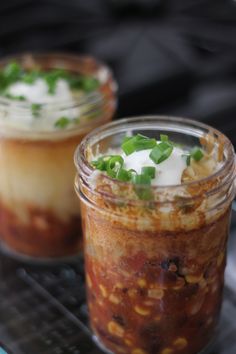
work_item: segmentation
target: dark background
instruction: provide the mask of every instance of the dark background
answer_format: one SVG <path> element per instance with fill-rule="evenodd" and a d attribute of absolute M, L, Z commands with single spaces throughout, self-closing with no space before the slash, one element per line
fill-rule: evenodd
<path fill-rule="evenodd" d="M 26 51 L 64 51 L 91 54 L 103 60 L 111 66 L 119 84 L 119 105 L 117 117 L 144 114 L 171 114 L 203 120 L 222 130 L 236 143 L 236 13 L 236 1 L 232 0 L 75 0 L 0 0 L 0 56 Z"/>
<path fill-rule="evenodd" d="M 112 68 L 119 85 L 119 104 L 116 118 L 144 114 L 169 114 L 199 119 L 213 125 L 226 133 L 236 146 L 236 0 L 0 0 L 0 57 L 21 52 L 64 51 L 75 53 L 91 54 L 104 61 Z M 76 324 L 80 322 L 86 325 L 87 317 L 83 294 L 81 299 L 81 283 L 77 282 L 78 277 L 82 279 L 83 275 L 82 270 L 75 274 L 73 269 L 67 267 L 57 269 L 55 275 L 52 271 L 24 270 L 22 265 L 15 265 L 1 255 L 0 260 L 0 339 L 16 353 L 22 353 L 19 348 L 19 342 L 23 347 L 23 353 L 56 353 L 59 347 L 60 353 L 76 353 L 75 345 L 85 353 L 81 345 L 87 345 L 87 339 L 82 339 L 81 328 Z M 221 329 L 214 354 L 236 354 L 235 335 L 236 331 L 235 322 L 236 316 L 235 285 L 236 213 L 233 218 L 226 276 L 227 289 L 223 305 Z M 73 344 L 64 334 L 73 332 L 78 343 Z M 51 349 L 40 349 L 51 342 Z M 75 303 L 65 302 L 69 299 L 76 299 Z M 51 286 L 50 278 L 57 283 Z M 54 315 L 59 317 L 55 325 Z M 229 286 L 235 291 L 230 293 Z M 71 283 L 68 274 L 72 274 Z M 24 297 L 28 293 L 27 302 Z M 38 308 L 44 309 L 42 314 Z M 71 284 L 78 286 L 72 288 Z M 63 322 L 63 327 L 58 327 Z"/>

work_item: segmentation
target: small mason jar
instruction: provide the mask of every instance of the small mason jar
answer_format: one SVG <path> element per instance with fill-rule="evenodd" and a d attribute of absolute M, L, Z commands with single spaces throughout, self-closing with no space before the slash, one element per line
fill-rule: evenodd
<path fill-rule="evenodd" d="M 89 134 L 82 142 L 75 153 L 75 162 L 78 172 L 75 185 L 81 204 L 84 237 L 87 290 L 87 300 L 89 309 L 91 326 L 98 343 L 110 353 L 145 354 L 189 354 L 206 353 L 214 337 L 219 317 L 221 306 L 227 243 L 232 201 L 235 194 L 234 182 L 235 174 L 234 152 L 232 144 L 222 133 L 206 125 L 191 120 L 166 117 L 142 117 L 130 119 L 125 119 L 103 126 Z M 206 150 L 214 148 L 219 167 L 217 171 L 205 178 L 179 185 L 163 186 L 151 186 L 149 200 L 142 200 L 133 192 L 133 188 L 147 188 L 112 179 L 92 169 L 90 164 L 91 156 L 95 156 L 98 151 L 103 155 L 111 148 L 118 149 L 127 132 L 135 134 L 140 133 L 151 138 L 157 138 L 160 134 L 167 134 L 170 140 L 189 148 L 202 144 Z"/>
<path fill-rule="evenodd" d="M 46 102 L 39 105 L 34 105 L 26 101 L 14 101 L 5 97 L 0 96 L 0 237 L 3 249 L 15 255 L 40 259 L 49 259 L 76 255 L 81 249 L 81 222 L 79 204 L 73 186 L 75 168 L 73 162 L 73 156 L 75 148 L 85 135 L 94 128 L 111 120 L 116 107 L 116 84 L 108 67 L 92 58 L 65 54 L 49 54 L 29 55 L 10 57 L 0 62 L 1 67 L 14 60 L 27 70 L 40 69 L 46 71 L 53 69 L 62 69 L 75 75 L 83 74 L 95 78 L 99 81 L 99 86 L 96 92 L 85 93 L 75 98 L 52 102 Z M 55 119 L 73 114 L 75 123 L 63 129 L 55 127 Z M 32 118 L 32 107 L 36 108 L 34 120 Z"/>

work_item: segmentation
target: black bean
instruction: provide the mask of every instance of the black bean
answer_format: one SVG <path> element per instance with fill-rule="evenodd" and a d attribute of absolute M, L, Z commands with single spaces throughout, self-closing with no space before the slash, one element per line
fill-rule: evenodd
<path fill-rule="evenodd" d="M 167 271 L 168 271 L 171 266 L 172 265 L 173 265 L 177 268 L 176 271 L 177 272 L 178 272 L 180 263 L 180 259 L 177 257 L 173 257 L 175 258 L 166 259 L 162 261 L 160 265 L 161 265 L 161 268 Z"/>
<path fill-rule="evenodd" d="M 125 321 L 124 320 L 120 315 L 114 314 L 112 317 L 112 319 L 120 325 L 123 326 L 125 326 Z"/>

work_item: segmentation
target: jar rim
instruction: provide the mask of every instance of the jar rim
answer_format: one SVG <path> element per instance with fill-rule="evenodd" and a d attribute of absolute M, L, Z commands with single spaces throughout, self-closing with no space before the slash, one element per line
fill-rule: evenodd
<path fill-rule="evenodd" d="M 158 191 L 173 190 L 179 188 L 196 186 L 200 184 L 208 183 L 212 179 L 216 179 L 222 177 L 226 171 L 233 169 L 232 176 L 229 177 L 233 180 L 235 177 L 235 170 L 234 149 L 232 144 L 226 135 L 225 135 L 218 130 L 204 123 L 191 119 L 178 117 L 159 115 L 146 115 L 148 116 L 131 117 L 122 119 L 106 124 L 95 129 L 86 136 L 81 142 L 77 148 L 74 155 L 74 162 L 79 174 L 81 175 L 85 173 L 89 175 L 95 170 L 88 161 L 86 157 L 86 150 L 91 142 L 96 143 L 102 138 L 109 136 L 111 132 L 116 133 L 124 131 L 127 131 L 128 128 L 137 130 L 138 124 L 144 128 L 150 127 L 150 122 L 155 123 L 161 122 L 168 123 L 176 123 L 175 130 L 173 130 L 173 125 L 169 129 L 165 125 L 165 131 L 184 132 L 180 129 L 176 129 L 178 124 L 182 124 L 182 126 L 192 126 L 195 128 L 195 132 L 199 131 L 208 130 L 208 131 L 224 140 L 224 150 L 228 150 L 228 156 L 227 158 L 217 171 L 206 177 L 197 180 L 184 182 L 184 183 L 172 185 L 155 185 L 150 186 L 152 191 Z M 130 185 L 130 182 L 119 181 L 112 178 L 105 174 L 102 174 L 105 181 L 106 180 L 115 183 L 120 186 L 126 186 Z M 214 192 L 211 190 L 206 191 L 206 196 L 210 195 Z M 193 128 L 189 130 L 193 133 Z"/>
<path fill-rule="evenodd" d="M 99 74 L 99 70 L 104 70 L 106 73 L 106 80 L 100 84 L 100 88 L 102 88 L 110 82 L 111 94 L 110 96 L 101 91 L 98 95 L 95 91 L 86 93 L 81 97 L 74 100 L 71 99 L 62 101 L 55 100 L 55 102 L 44 102 L 39 105 L 44 109 L 53 109 L 59 111 L 69 109 L 80 108 L 88 104 L 96 106 L 98 104 L 110 99 L 114 99 L 114 111 L 117 104 L 115 96 L 117 89 L 117 84 L 114 78 L 112 70 L 103 62 L 89 55 L 80 55 L 63 52 L 41 52 L 29 53 L 25 52 L 20 54 L 13 54 L 5 57 L 0 60 L 0 67 L 14 60 L 23 63 L 27 61 L 37 65 L 42 61 L 49 61 L 48 68 L 63 68 L 68 71 L 71 63 L 78 65 L 77 66 L 77 70 L 70 70 L 78 73 L 82 72 L 81 65 L 91 66 L 94 70 L 93 75 Z M 64 130 L 52 130 L 48 131 L 44 130 L 22 129 L 18 127 L 0 125 L 0 133 L 7 132 L 14 134 L 14 136 L 40 136 L 42 135 L 46 137 L 51 136 L 69 136 L 78 134 L 79 132 L 88 131 L 88 128 L 92 126 L 93 121 L 84 122 L 75 127 L 68 128 Z M 11 99 L 6 97 L 0 96 L 0 104 L 6 109 L 14 107 L 14 109 L 22 114 L 27 114 L 31 109 L 32 102 L 18 101 L 14 101 Z M 99 117 L 96 120 L 96 125 L 105 121 Z"/>

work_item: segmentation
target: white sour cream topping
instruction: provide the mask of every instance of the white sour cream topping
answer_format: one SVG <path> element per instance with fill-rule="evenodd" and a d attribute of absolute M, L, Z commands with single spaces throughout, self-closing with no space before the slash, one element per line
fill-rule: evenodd
<path fill-rule="evenodd" d="M 172 152 L 170 156 L 164 161 L 159 164 L 154 163 L 149 156 L 152 149 L 135 152 L 128 156 L 122 154 L 124 161 L 124 169 L 134 169 L 140 175 L 142 167 L 148 166 L 152 166 L 156 168 L 156 174 L 155 179 L 152 179 L 152 185 L 161 185 L 161 186 L 181 184 L 181 179 L 183 172 L 186 167 L 186 158 L 182 155 L 186 152 L 178 147 L 174 147 Z"/>
<path fill-rule="evenodd" d="M 30 84 L 22 82 L 17 82 L 9 86 L 7 91 L 10 95 L 17 96 L 25 96 L 25 101 L 29 103 L 29 108 L 26 110 L 18 107 L 16 100 L 11 100 L 7 111 L 3 115 L 0 111 L 0 127 L 9 127 L 18 128 L 22 130 L 39 131 L 51 131 L 60 129 L 55 126 L 56 122 L 62 117 L 66 117 L 70 121 L 68 125 L 69 128 L 76 126 L 74 122 L 75 119 L 81 118 L 81 110 L 78 106 L 77 101 L 79 96 L 83 94 L 79 92 L 74 93 L 72 92 L 66 80 L 59 79 L 56 84 L 55 91 L 52 95 L 48 91 L 48 85 L 42 78 L 38 78 L 34 83 Z M 31 104 L 42 104 L 39 111 L 39 117 L 35 117 L 33 110 L 31 108 Z M 25 104 L 23 100 L 20 104 Z"/>
<path fill-rule="evenodd" d="M 65 80 L 59 79 L 56 84 L 55 93 L 52 94 L 48 93 L 48 86 L 44 79 L 38 78 L 33 84 L 29 84 L 22 82 L 17 82 L 9 86 L 8 93 L 14 96 L 25 96 L 26 100 L 32 103 L 40 103 L 38 104 L 47 103 L 54 103 L 52 102 L 63 100 L 63 101 L 73 99 L 70 88 L 68 84 Z"/>

